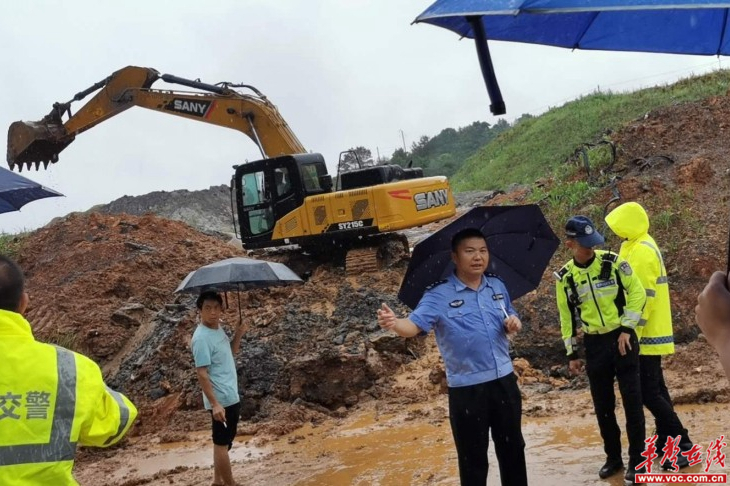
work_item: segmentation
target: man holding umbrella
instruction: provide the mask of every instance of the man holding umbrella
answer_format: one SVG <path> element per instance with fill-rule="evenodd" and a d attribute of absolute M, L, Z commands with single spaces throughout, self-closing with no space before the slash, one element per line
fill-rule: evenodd
<path fill-rule="evenodd" d="M 232 446 L 240 414 L 240 398 L 238 390 L 238 381 L 235 363 L 233 356 L 239 352 L 244 326 L 239 322 L 232 342 L 219 324 L 222 311 L 222 297 L 215 291 L 203 291 L 196 301 L 196 306 L 200 314 L 200 321 L 193 335 L 191 345 L 199 383 L 203 392 L 204 407 L 212 414 L 212 437 L 214 445 L 214 486 L 232 486 L 236 484 L 233 479 L 228 452 Z"/>
<path fill-rule="evenodd" d="M 467 228 L 456 233 L 451 239 L 451 256 L 455 269 L 446 279 L 437 282 L 428 288 L 411 314 L 405 318 L 397 318 L 392 310 L 384 303 L 378 311 L 378 323 L 383 329 L 392 330 L 402 337 L 411 337 L 433 330 L 445 364 L 448 385 L 450 420 L 458 457 L 461 486 L 484 486 L 487 482 L 489 433 L 491 429 L 503 485 L 516 486 L 528 485 L 524 449 L 525 445 L 521 430 L 521 396 L 509 353 L 508 335 L 520 331 L 522 324 L 513 308 L 505 285 L 499 278 L 485 273 L 489 263 L 490 255 L 484 234 L 476 228 Z"/>
<path fill-rule="evenodd" d="M 629 442 L 629 467 L 625 478 L 633 482 L 636 472 L 635 467 L 643 462 L 641 454 L 644 450 L 645 426 L 639 374 L 639 345 L 635 330 L 641 317 L 646 297 L 641 281 L 626 261 L 614 253 L 593 248 L 604 243 L 604 239 L 590 219 L 584 216 L 573 216 L 566 224 L 566 244 L 574 257 L 556 273 L 556 294 L 563 340 L 567 351 L 570 372 L 577 375 L 583 365 L 578 355 L 577 336 L 580 327 L 584 337 L 586 367 L 595 411 L 607 459 L 598 472 L 600 479 L 612 476 L 623 468 L 620 432 L 615 413 L 614 379 L 618 379 L 626 420 L 626 429 Z"/>

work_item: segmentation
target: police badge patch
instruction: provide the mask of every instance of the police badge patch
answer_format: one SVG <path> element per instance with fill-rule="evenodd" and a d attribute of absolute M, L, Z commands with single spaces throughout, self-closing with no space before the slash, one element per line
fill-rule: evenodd
<path fill-rule="evenodd" d="M 464 304 L 464 300 L 455 300 L 451 302 L 450 301 L 449 306 L 453 308 L 457 308 L 463 305 Z"/>
<path fill-rule="evenodd" d="M 630 275 L 632 274 L 632 270 L 628 262 L 624 261 L 619 264 L 619 270 L 626 275 Z"/>

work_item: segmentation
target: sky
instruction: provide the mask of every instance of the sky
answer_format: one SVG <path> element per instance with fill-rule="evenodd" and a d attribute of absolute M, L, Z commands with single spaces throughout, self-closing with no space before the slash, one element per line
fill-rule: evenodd
<path fill-rule="evenodd" d="M 212 84 L 226 80 L 255 86 L 272 101 L 308 151 L 323 153 L 333 174 L 341 151 L 361 145 L 385 157 L 425 136 L 434 137 L 444 128 L 465 126 L 477 121 L 496 123 L 500 117 L 492 117 L 473 42 L 428 24 L 410 24 L 431 2 L 424 0 L 129 0 L 120 3 L 95 0 L 26 0 L 0 3 L 0 128 L 5 131 L 14 120 L 37 121 L 49 112 L 54 102 L 63 102 L 122 67 L 136 65 Z M 198 190 L 230 182 L 233 165 L 261 158 L 255 143 L 239 132 L 134 107 L 79 135 L 49 170 L 23 171 L 23 175 L 66 195 L 28 203 L 20 212 L 0 214 L 0 234 L 36 229 L 56 218 L 122 197 L 182 189 Z M 526 113 L 535 115 L 597 90 L 627 91 L 662 84 L 728 66 L 726 60 L 713 57 L 584 51 L 502 42 L 490 42 L 493 63 L 506 105 L 509 123 Z M 175 89 L 160 80 L 152 88 Z M 78 110 L 91 96 L 71 106 Z"/>

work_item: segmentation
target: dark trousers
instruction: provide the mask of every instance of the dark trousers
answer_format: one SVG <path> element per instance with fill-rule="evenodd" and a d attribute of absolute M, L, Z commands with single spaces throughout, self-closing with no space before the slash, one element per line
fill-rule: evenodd
<path fill-rule="evenodd" d="M 449 407 L 451 428 L 457 451 L 461 486 L 485 486 L 489 468 L 487 455 L 490 428 L 499 466 L 502 486 L 520 486 L 527 485 L 527 476 L 524 450 L 525 444 L 521 430 L 521 396 L 515 375 L 511 374 L 502 378 L 488 382 L 470 386 L 449 388 Z"/>
<path fill-rule="evenodd" d="M 656 444 L 659 451 L 666 442 L 667 437 L 681 436 L 682 450 L 688 450 L 693 446 L 686 430 L 683 426 L 673 407 L 669 393 L 665 383 L 661 363 L 661 356 L 641 355 L 639 358 L 642 396 L 643 402 L 655 418 L 656 432 L 658 438 Z"/>
<path fill-rule="evenodd" d="M 584 340 L 586 351 L 586 367 L 595 411 L 607 459 L 613 461 L 622 460 L 622 449 L 620 439 L 620 431 L 615 414 L 616 400 L 614 390 L 614 378 L 617 378 L 626 417 L 626 428 L 629 444 L 629 467 L 635 466 L 643 461 L 641 454 L 645 448 L 645 423 L 642 400 L 639 365 L 639 345 L 635 333 L 631 332 L 630 349 L 625 356 L 621 356 L 618 349 L 618 337 L 621 331 L 618 329 L 609 333 L 601 335 L 585 335 Z"/>

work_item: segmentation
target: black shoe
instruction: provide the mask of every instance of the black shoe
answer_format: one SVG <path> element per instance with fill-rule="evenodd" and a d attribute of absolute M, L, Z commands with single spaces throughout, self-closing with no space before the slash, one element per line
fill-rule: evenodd
<path fill-rule="evenodd" d="M 624 477 L 625 480 L 629 482 L 633 485 L 638 484 L 644 484 L 642 483 L 637 483 L 635 482 L 635 478 L 636 474 L 646 474 L 646 467 L 643 467 L 638 470 L 636 470 L 634 466 L 630 466 L 627 471 L 626 475 Z"/>
<path fill-rule="evenodd" d="M 686 456 L 678 454 L 676 464 L 679 469 L 684 468 L 689 466 L 689 462 Z M 667 460 L 661 466 L 663 470 L 669 470 L 673 468 L 671 461 Z"/>
<path fill-rule="evenodd" d="M 601 468 L 598 473 L 598 474 L 601 479 L 605 479 L 615 474 L 624 468 L 623 462 L 619 459 L 620 460 L 608 460 Z"/>

